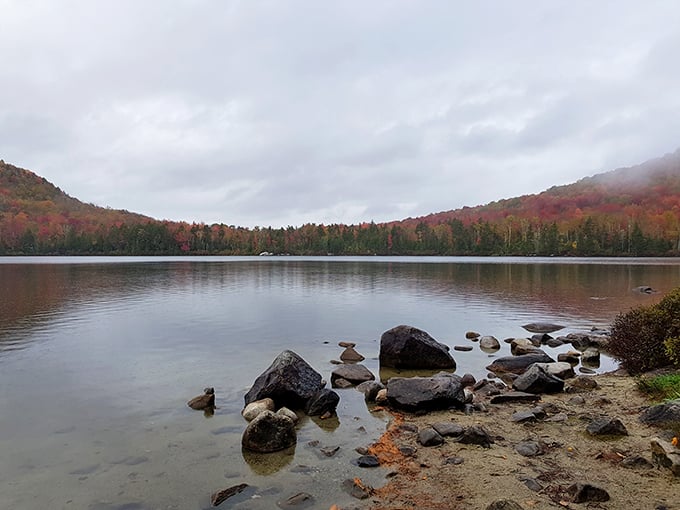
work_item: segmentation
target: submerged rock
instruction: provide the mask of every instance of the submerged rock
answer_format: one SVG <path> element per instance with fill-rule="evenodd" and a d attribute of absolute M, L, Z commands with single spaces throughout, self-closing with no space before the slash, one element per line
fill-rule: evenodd
<path fill-rule="evenodd" d="M 211 506 L 218 506 L 229 498 L 241 492 L 250 486 L 244 483 L 238 485 L 227 488 L 216 492 L 211 495 Z"/>
<path fill-rule="evenodd" d="M 340 399 L 339 395 L 335 391 L 324 388 L 314 395 L 308 402 L 305 411 L 310 416 L 321 416 L 327 413 L 334 414 Z"/>
<path fill-rule="evenodd" d="M 535 323 L 531 323 L 521 326 L 526 330 L 532 333 L 551 333 L 560 330 L 564 328 L 564 326 L 556 324 L 543 322 L 537 322 Z"/>
<path fill-rule="evenodd" d="M 355 385 L 368 381 L 375 380 L 375 375 L 363 365 L 359 364 L 345 364 L 337 367 L 331 374 L 331 383 L 335 388 L 335 381 L 339 379 L 343 379 Z"/>
<path fill-rule="evenodd" d="M 205 410 L 210 408 L 214 408 L 215 404 L 215 399 L 214 388 L 210 387 L 204 389 L 204 394 L 193 398 L 186 404 L 191 408 L 195 410 Z"/>
<path fill-rule="evenodd" d="M 242 438 L 242 446 L 247 449 L 255 452 L 264 453 L 269 453 L 285 449 L 296 444 L 297 438 L 294 421 L 286 416 L 269 411 L 264 411 L 249 423 L 244 432 Z"/>

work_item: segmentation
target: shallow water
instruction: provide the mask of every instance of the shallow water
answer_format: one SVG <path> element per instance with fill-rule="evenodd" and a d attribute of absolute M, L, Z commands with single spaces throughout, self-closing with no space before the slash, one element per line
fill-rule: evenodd
<path fill-rule="evenodd" d="M 0 496 L 7 508 L 141 509 L 164 508 L 199 509 L 209 507 L 209 495 L 216 490 L 243 483 L 254 486 L 228 502 L 232 508 L 272 508 L 275 503 L 303 490 L 313 495 L 319 508 L 352 501 L 341 489 L 342 481 L 357 476 L 374 485 L 381 485 L 384 472 L 354 467 L 355 447 L 370 444 L 384 429 L 387 416 L 371 414 L 356 390 L 342 390 L 337 420 L 304 420 L 299 427 L 297 447 L 292 452 L 258 457 L 241 452 L 243 396 L 253 381 L 283 349 L 294 349 L 328 380 L 339 352 L 338 340 L 356 341 L 369 369 L 381 376 L 377 359 L 381 332 L 401 323 L 418 326 L 448 345 L 472 344 L 463 337 L 468 329 L 502 338 L 529 335 L 521 326 L 534 321 L 558 322 L 566 326 L 559 334 L 608 326 L 615 314 L 637 305 L 654 302 L 680 282 L 679 260 L 384 258 L 207 257 L 201 258 L 0 258 L 0 478 Z M 483 353 L 474 343 L 472 352 L 454 352 L 459 372 L 484 376 L 491 357 L 508 354 L 507 344 L 496 354 Z M 216 387 L 218 409 L 212 418 L 187 408 L 185 403 L 207 386 Z M 340 446 L 339 453 L 329 459 L 307 443 L 317 440 L 321 446 Z M 649 285 L 661 291 L 653 296 L 630 292 L 639 285 Z M 614 362 L 604 357 L 599 371 L 615 368 Z"/>

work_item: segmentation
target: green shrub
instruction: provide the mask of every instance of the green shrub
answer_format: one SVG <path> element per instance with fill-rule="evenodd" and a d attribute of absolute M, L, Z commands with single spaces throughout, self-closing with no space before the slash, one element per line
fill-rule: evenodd
<path fill-rule="evenodd" d="M 680 398 L 680 374 L 667 374 L 650 377 L 641 377 L 637 382 L 638 388 L 643 392 L 647 394 L 653 399 L 659 401 L 672 400 Z"/>

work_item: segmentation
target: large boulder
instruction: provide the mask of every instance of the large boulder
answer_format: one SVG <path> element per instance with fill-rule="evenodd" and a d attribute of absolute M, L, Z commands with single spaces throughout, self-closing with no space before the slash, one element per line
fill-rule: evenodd
<path fill-rule="evenodd" d="M 242 444 L 243 448 L 260 453 L 269 453 L 285 449 L 296 444 L 297 438 L 294 422 L 288 417 L 268 410 L 263 412 L 250 422 L 243 433 L 242 440 Z"/>
<path fill-rule="evenodd" d="M 317 394 L 323 387 L 322 376 L 317 372 L 298 355 L 290 350 L 286 350 L 279 354 L 273 362 L 255 381 L 253 385 L 244 398 L 246 405 L 252 402 L 266 398 L 272 398 L 278 407 L 284 406 L 294 409 L 303 409 L 310 398 Z"/>
<path fill-rule="evenodd" d="M 381 366 L 406 369 L 424 369 L 455 368 L 456 364 L 449 352 L 448 346 L 438 342 L 427 333 L 415 327 L 400 325 L 383 333 L 381 338 L 379 359 Z"/>
<path fill-rule="evenodd" d="M 509 373 L 519 374 L 524 373 L 533 363 L 552 363 L 556 361 L 542 351 L 516 356 L 508 356 L 495 359 L 486 369 L 496 374 Z"/>
<path fill-rule="evenodd" d="M 390 405 L 395 408 L 411 412 L 440 409 L 457 408 L 463 408 L 465 404 L 465 395 L 463 389 L 462 379 L 458 376 L 451 374 L 438 374 L 431 377 L 391 378 L 387 383 L 387 398 Z"/>

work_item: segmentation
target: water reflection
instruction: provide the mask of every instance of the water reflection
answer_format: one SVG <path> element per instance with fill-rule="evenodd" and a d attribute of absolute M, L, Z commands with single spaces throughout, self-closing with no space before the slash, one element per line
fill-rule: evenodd
<path fill-rule="evenodd" d="M 246 449 L 242 449 L 242 454 L 243 458 L 254 474 L 265 476 L 274 474 L 286 467 L 292 462 L 295 456 L 296 446 L 281 451 L 270 453 L 257 453 Z"/>

